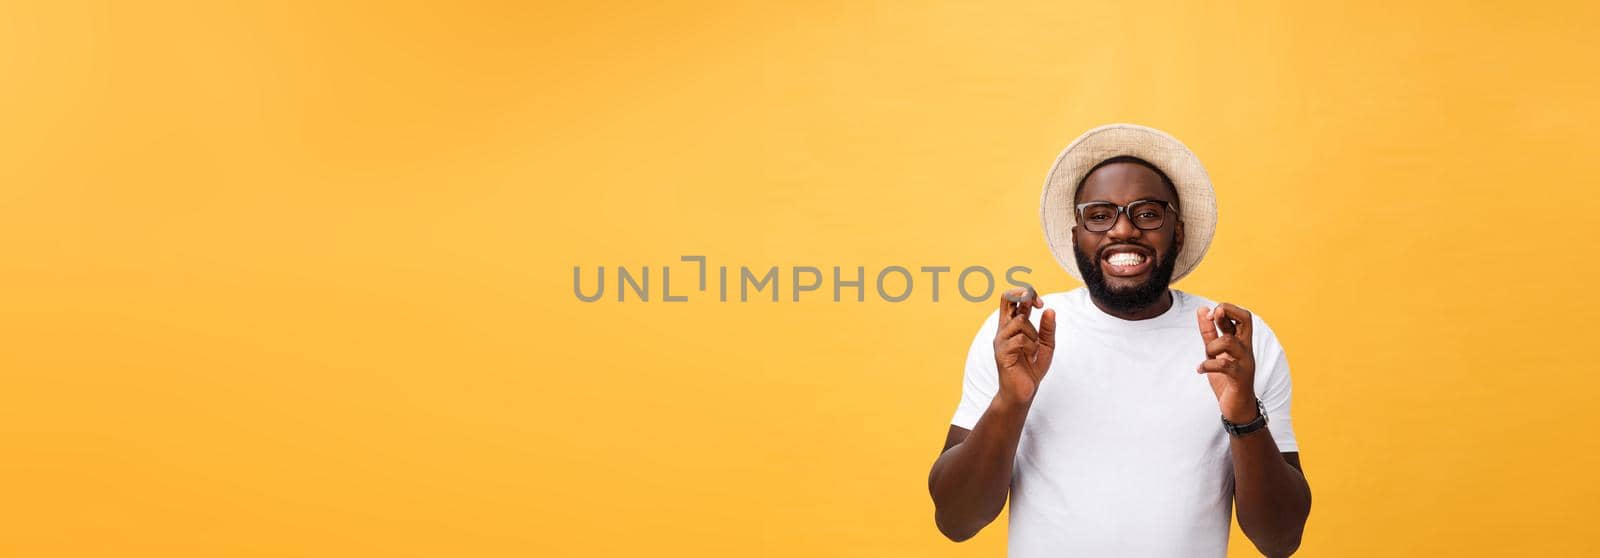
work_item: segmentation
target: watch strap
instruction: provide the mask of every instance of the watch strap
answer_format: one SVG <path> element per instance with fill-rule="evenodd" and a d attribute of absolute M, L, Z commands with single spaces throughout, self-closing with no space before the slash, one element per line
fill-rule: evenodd
<path fill-rule="evenodd" d="M 1267 424 L 1267 415 L 1265 411 L 1263 403 L 1257 397 L 1256 406 L 1258 410 L 1258 415 L 1254 420 L 1241 424 L 1234 424 L 1229 422 L 1225 416 L 1222 417 L 1222 422 L 1226 431 L 1231 435 L 1235 437 L 1240 437 L 1265 428 Z"/>

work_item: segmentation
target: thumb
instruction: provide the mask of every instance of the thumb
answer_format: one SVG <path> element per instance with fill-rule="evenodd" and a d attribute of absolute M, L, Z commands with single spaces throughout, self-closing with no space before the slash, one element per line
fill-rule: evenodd
<path fill-rule="evenodd" d="M 1053 357 L 1053 353 L 1056 345 L 1055 337 L 1056 329 L 1056 314 L 1054 309 L 1046 309 L 1041 316 L 1039 331 L 1039 349 L 1035 359 L 1047 365 Z"/>

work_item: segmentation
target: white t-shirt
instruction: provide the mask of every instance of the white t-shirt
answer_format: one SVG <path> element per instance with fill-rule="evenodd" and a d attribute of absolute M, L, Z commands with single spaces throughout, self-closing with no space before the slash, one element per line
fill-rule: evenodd
<path fill-rule="evenodd" d="M 1009 555 L 1014 558 L 1073 556 L 1133 556 L 1224 557 L 1227 549 L 1233 498 L 1233 477 L 1229 439 L 1220 422 L 1220 407 L 1206 377 L 1194 370 L 1206 358 L 1195 315 L 1200 306 L 1213 307 L 1215 302 L 1173 289 L 1174 305 L 1164 315 L 1133 322 L 1110 316 L 1092 304 L 1087 289 L 1083 288 L 1043 296 L 1044 307 L 1057 311 L 1056 351 L 1051 367 L 1037 391 L 1016 451 L 1010 504 Z M 1252 346 L 1256 362 L 1255 391 L 1267 410 L 1271 435 L 1282 453 L 1298 451 L 1290 419 L 1291 382 L 1286 357 L 1273 332 L 1259 316 L 1253 318 Z M 999 385 L 992 345 L 997 328 L 997 311 L 988 317 L 974 339 L 967 358 L 963 394 L 951 424 L 971 430 L 988 407 Z M 1031 316 L 1036 327 L 1043 310 L 1034 309 Z"/>

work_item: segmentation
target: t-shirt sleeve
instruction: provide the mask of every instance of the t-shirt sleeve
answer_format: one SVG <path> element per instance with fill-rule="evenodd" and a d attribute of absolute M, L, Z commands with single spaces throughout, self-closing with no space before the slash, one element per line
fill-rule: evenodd
<path fill-rule="evenodd" d="M 1256 315 L 1253 319 L 1252 346 L 1256 362 L 1255 390 L 1265 409 L 1268 417 L 1268 428 L 1280 452 L 1298 452 L 1298 445 L 1293 428 L 1291 414 L 1292 384 L 1286 355 L 1274 332 Z"/>
<path fill-rule="evenodd" d="M 975 336 L 967 354 L 961 398 L 950 424 L 971 430 L 988 408 L 998 389 L 998 376 L 994 361 L 993 340 L 998 328 L 998 310 L 991 313 Z"/>

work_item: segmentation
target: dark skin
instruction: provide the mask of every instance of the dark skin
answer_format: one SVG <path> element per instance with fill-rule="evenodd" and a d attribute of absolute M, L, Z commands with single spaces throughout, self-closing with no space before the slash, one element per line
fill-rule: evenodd
<path fill-rule="evenodd" d="M 942 452 L 930 471 L 929 488 L 936 506 L 935 521 L 942 534 L 955 541 L 970 539 L 997 517 L 1009 497 L 1015 453 L 1033 397 L 1055 355 L 1055 311 L 1046 309 L 1036 330 L 1028 319 L 1031 311 L 1044 305 L 1034 293 L 1014 289 L 1001 298 L 1000 325 L 994 342 L 999 388 L 989 407 L 971 430 L 951 425 Z M 1240 528 L 1264 556 L 1290 556 L 1299 546 L 1312 499 L 1297 452 L 1279 453 L 1268 427 L 1240 437 L 1229 437 L 1235 483 L 1235 508 Z M 1258 416 L 1253 387 L 1255 364 L 1251 347 L 1252 315 L 1241 307 L 1226 303 L 1197 311 L 1197 340 L 1206 346 L 1207 359 L 1197 365 L 1196 372 L 1207 375 L 1223 416 L 1232 423 L 1245 424 Z M 1109 201 L 1123 206 L 1137 200 L 1161 200 L 1177 204 L 1176 196 L 1153 170 L 1134 163 L 1114 163 L 1098 169 L 1087 178 L 1078 193 L 1079 201 Z M 1109 247 L 1132 247 L 1159 258 L 1173 258 L 1183 243 L 1182 221 L 1173 216 L 1158 230 L 1140 230 L 1121 217 L 1111 230 L 1098 233 L 1074 226 L 1074 245 L 1081 252 L 1099 257 Z M 1173 303 L 1170 291 L 1151 304 L 1129 312 L 1112 312 L 1096 301 L 1101 310 L 1125 320 L 1149 319 L 1165 313 Z M 1138 272 L 1104 276 L 1111 288 L 1124 288 L 1148 279 L 1155 265 L 1146 265 Z"/>

